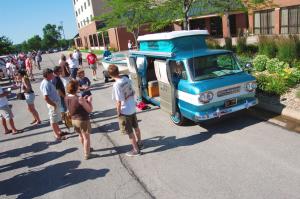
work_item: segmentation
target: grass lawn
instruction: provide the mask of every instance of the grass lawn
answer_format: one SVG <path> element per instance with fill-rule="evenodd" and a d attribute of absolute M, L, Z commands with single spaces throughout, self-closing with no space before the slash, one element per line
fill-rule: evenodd
<path fill-rule="evenodd" d="M 92 50 L 94 54 L 98 55 L 102 55 L 103 54 L 103 50 Z M 89 50 L 79 50 L 82 52 L 88 53 Z"/>

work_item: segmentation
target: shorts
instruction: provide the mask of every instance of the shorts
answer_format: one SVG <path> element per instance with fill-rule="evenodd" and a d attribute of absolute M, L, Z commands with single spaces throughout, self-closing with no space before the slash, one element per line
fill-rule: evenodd
<path fill-rule="evenodd" d="M 97 68 L 97 66 L 95 62 L 94 64 L 90 64 L 89 66 L 92 70 L 96 70 Z"/>
<path fill-rule="evenodd" d="M 133 133 L 133 127 L 134 129 L 138 128 L 138 124 L 137 120 L 136 113 L 135 113 L 131 115 L 120 115 L 119 118 L 119 127 L 121 131 L 121 133 L 125 134 L 129 134 Z"/>
<path fill-rule="evenodd" d="M 12 119 L 14 118 L 12 117 L 14 117 L 10 107 L 8 105 L 4 105 L 6 106 L 0 107 L 0 117 L 1 117 L 7 120 Z"/>
<path fill-rule="evenodd" d="M 34 104 L 35 96 L 35 94 L 33 93 L 24 93 L 25 97 L 25 100 L 27 104 Z"/>
<path fill-rule="evenodd" d="M 91 125 L 90 120 L 83 120 L 85 121 L 79 120 L 73 120 L 72 118 L 72 124 L 74 128 L 75 131 L 79 133 L 80 133 L 84 132 L 90 134 L 91 132 Z"/>
<path fill-rule="evenodd" d="M 57 123 L 61 121 L 62 120 L 61 116 L 60 103 L 59 101 L 57 104 L 56 102 L 56 109 L 54 109 L 54 107 L 48 104 L 47 105 L 47 106 L 49 110 L 49 119 L 51 124 L 53 123 Z"/>

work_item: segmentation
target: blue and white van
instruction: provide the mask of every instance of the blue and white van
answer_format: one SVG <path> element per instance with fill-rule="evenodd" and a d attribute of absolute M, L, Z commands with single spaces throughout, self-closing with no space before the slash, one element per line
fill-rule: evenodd
<path fill-rule="evenodd" d="M 138 97 L 143 98 L 158 106 L 163 110 L 169 113 L 173 122 L 178 125 L 182 125 L 186 119 L 198 122 L 215 118 L 254 106 L 258 103 L 255 92 L 257 86 L 255 78 L 244 71 L 233 53 L 227 50 L 216 50 L 208 49 L 204 39 L 209 33 L 205 30 L 193 30 L 191 31 L 176 31 L 165 33 L 150 34 L 138 37 L 140 45 L 140 50 L 136 51 L 130 51 L 128 62 L 128 67 L 131 78 Z"/>

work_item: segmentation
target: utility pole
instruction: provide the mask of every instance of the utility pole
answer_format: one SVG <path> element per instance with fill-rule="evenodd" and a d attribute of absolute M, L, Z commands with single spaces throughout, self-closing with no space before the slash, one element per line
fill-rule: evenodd
<path fill-rule="evenodd" d="M 63 24 L 63 21 L 60 21 L 60 23 L 62 34 L 65 41 L 65 36 Z"/>

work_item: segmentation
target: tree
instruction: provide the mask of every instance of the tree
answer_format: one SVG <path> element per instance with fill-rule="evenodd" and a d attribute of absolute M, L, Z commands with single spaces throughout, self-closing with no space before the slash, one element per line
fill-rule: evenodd
<path fill-rule="evenodd" d="M 151 7 L 154 5 L 151 0 L 105 0 L 107 7 L 110 11 L 102 15 L 95 17 L 95 19 L 99 20 L 104 21 L 106 28 L 110 28 L 124 26 L 128 32 L 132 33 L 136 43 L 137 43 L 137 38 L 140 32 L 141 26 L 151 21 L 152 12 L 151 11 Z"/>
<path fill-rule="evenodd" d="M 38 35 L 36 35 L 31 38 L 27 40 L 27 45 L 29 50 L 36 50 L 41 49 L 42 45 L 42 40 L 40 36 Z"/>
<path fill-rule="evenodd" d="M 47 48 L 59 47 L 58 46 L 58 40 L 61 39 L 61 35 L 59 29 L 56 25 L 47 24 L 43 29 L 43 45 Z"/>
<path fill-rule="evenodd" d="M 12 52 L 13 50 L 13 44 L 11 40 L 10 42 L 10 39 L 5 36 L 1 36 L 0 39 L 0 55 L 8 54 Z"/>

